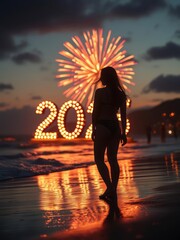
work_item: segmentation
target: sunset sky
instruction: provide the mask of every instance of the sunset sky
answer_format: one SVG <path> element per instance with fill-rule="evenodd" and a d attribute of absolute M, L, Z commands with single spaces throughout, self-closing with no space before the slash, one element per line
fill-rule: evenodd
<path fill-rule="evenodd" d="M 57 73 L 58 66 L 55 59 L 59 58 L 58 52 L 64 49 L 63 42 L 70 41 L 72 36 L 77 35 L 81 37 L 83 32 L 94 29 L 103 28 L 105 33 L 111 29 L 114 37 L 121 36 L 127 40 L 123 48 L 130 54 L 134 54 L 138 64 L 134 67 L 135 75 L 133 80 L 136 85 L 131 88 L 132 109 L 142 108 L 156 105 L 162 101 L 179 97 L 180 89 L 180 4 L 179 0 L 86 0 L 7 0 L 0 3 L 0 86 L 0 134 L 12 131 L 13 127 L 8 128 L 7 122 L 11 123 L 9 119 L 13 112 L 14 123 L 18 114 L 24 117 L 28 109 L 34 112 L 37 104 L 44 100 L 49 100 L 55 103 L 59 107 L 68 99 L 64 97 L 63 90 L 57 86 L 57 79 L 54 78 Z M 14 129 L 21 132 L 15 123 Z M 23 128 L 22 133 L 27 132 Z"/>

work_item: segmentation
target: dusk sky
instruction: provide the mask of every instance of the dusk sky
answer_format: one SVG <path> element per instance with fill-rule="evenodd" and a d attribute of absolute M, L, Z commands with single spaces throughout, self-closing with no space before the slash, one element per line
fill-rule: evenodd
<path fill-rule="evenodd" d="M 124 46 L 128 53 L 134 55 L 138 63 L 134 68 L 135 74 L 133 80 L 136 85 L 131 87 L 131 92 L 129 95 L 132 100 L 132 109 L 153 106 L 165 100 L 173 99 L 179 97 L 180 89 L 180 0 L 174 0 L 89 0 L 8 0 L 0 2 L 0 63 L 0 117 L 4 116 L 1 122 L 0 133 L 7 132 L 6 118 L 10 112 L 14 112 L 14 118 L 20 112 L 25 114 L 27 108 L 32 109 L 34 112 L 36 107 L 42 100 L 49 100 L 55 103 L 59 108 L 68 99 L 63 96 L 63 89 L 57 86 L 57 79 L 55 79 L 58 67 L 56 60 L 59 56 L 58 52 L 64 49 L 63 43 L 67 41 L 71 42 L 71 38 L 75 35 L 81 36 L 84 31 L 101 28 L 106 32 L 111 29 L 114 37 L 121 36 L 127 40 Z"/>

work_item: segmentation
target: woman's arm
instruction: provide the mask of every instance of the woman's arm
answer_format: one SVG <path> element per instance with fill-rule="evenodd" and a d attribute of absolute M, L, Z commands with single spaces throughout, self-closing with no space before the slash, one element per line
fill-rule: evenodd
<path fill-rule="evenodd" d="M 122 134 L 121 138 L 122 146 L 126 144 L 127 143 L 126 132 L 126 96 L 123 96 L 121 105 L 120 105 L 121 121 L 121 130 Z"/>
<path fill-rule="evenodd" d="M 92 137 L 93 141 L 95 137 L 95 130 L 98 117 L 100 109 L 100 103 L 99 90 L 96 90 L 95 95 L 93 110 L 92 115 Z"/>

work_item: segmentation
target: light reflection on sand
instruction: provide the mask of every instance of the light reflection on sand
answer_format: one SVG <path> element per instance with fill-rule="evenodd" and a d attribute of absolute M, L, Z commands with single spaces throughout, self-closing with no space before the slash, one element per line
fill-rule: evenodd
<path fill-rule="evenodd" d="M 65 171 L 42 176 L 37 176 L 37 180 L 40 191 L 39 202 L 40 200 L 40 208 L 43 212 L 43 216 L 46 226 L 51 228 L 54 227 L 64 226 L 68 229 L 76 229 L 82 226 L 88 226 L 89 224 L 102 222 L 105 218 L 108 212 L 108 205 L 97 198 L 103 192 L 105 187 L 100 177 L 95 165 L 93 165 L 88 167 Z M 166 181 L 169 181 L 169 178 L 178 178 L 179 172 L 178 162 L 175 158 L 174 153 L 169 155 L 164 155 L 164 160 L 159 158 L 153 158 L 149 161 L 145 160 L 133 160 L 133 157 L 129 158 L 132 160 L 123 160 L 119 161 L 120 169 L 120 179 L 118 187 L 118 204 L 125 219 L 138 218 L 146 214 L 146 208 L 140 204 L 137 200 L 147 195 L 152 193 L 155 188 Z"/>
<path fill-rule="evenodd" d="M 20 240 L 22 235 L 27 236 L 27 228 L 29 237 L 34 240 L 37 236 L 49 234 L 55 231 L 60 231 L 74 229 L 78 229 L 83 226 L 91 229 L 92 223 L 102 227 L 109 210 L 108 205 L 97 198 L 103 191 L 105 187 L 94 164 L 88 167 L 58 172 L 47 175 L 36 176 L 28 178 L 24 178 L 14 179 L 10 181 L 2 181 L 0 187 L 0 232 L 13 237 L 3 239 L 11 239 L 15 236 Z M 151 212 L 154 211 L 159 214 L 159 206 L 162 206 L 162 211 L 167 210 L 171 207 L 179 208 L 179 201 L 173 206 L 174 200 L 179 199 L 179 173 L 180 155 L 177 153 L 150 157 L 133 158 L 133 156 L 128 160 L 119 160 L 121 172 L 118 188 L 118 203 L 124 217 L 122 221 L 125 222 L 135 221 L 144 216 L 150 216 Z M 158 192 L 161 188 L 163 192 Z M 157 192 L 161 194 L 156 196 Z"/>
<path fill-rule="evenodd" d="M 179 171 L 178 160 L 175 159 L 175 154 L 173 153 L 171 153 L 169 158 L 168 155 L 165 155 L 164 158 L 166 169 L 167 175 L 170 176 L 170 174 L 175 173 L 175 174 L 178 179 L 179 175 Z"/>
<path fill-rule="evenodd" d="M 47 225 L 52 225 L 53 224 L 57 226 L 60 222 L 61 224 L 65 221 L 68 221 L 70 225 L 69 228 L 74 229 L 85 224 L 85 225 L 103 220 L 108 212 L 108 205 L 97 198 L 102 193 L 104 186 L 95 165 L 87 168 L 81 168 L 69 171 L 65 171 L 48 175 L 40 176 L 37 177 L 40 191 L 40 209 L 44 211 L 44 219 Z M 122 212 L 125 217 L 134 217 L 138 216 L 140 210 L 139 206 L 133 205 L 127 205 L 130 199 L 137 199 L 139 196 L 137 186 L 133 179 L 133 167 L 132 160 L 120 162 L 120 174 L 121 176 L 118 189 L 119 202 L 119 206 Z M 69 209 L 69 213 L 66 213 L 69 219 L 62 214 L 64 209 Z M 55 214 L 56 211 L 60 212 L 57 218 L 57 213 Z"/>
<path fill-rule="evenodd" d="M 174 159 L 174 154 L 172 153 L 171 152 L 170 157 L 173 171 L 174 170 L 176 174 L 176 176 L 179 176 L 179 170 L 178 165 L 178 161 Z"/>

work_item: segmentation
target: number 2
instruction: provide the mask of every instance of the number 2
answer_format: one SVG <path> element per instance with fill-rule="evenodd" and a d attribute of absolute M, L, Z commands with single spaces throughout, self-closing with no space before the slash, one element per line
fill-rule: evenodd
<path fill-rule="evenodd" d="M 53 122 L 54 122 L 57 116 L 57 108 L 55 104 L 49 101 L 43 101 L 37 106 L 36 110 L 36 114 L 41 114 L 43 113 L 45 108 L 49 108 L 50 112 L 50 113 L 44 121 L 39 124 L 35 132 L 34 138 L 37 139 L 48 140 L 56 139 L 57 137 L 57 133 L 55 132 L 42 132 Z"/>

